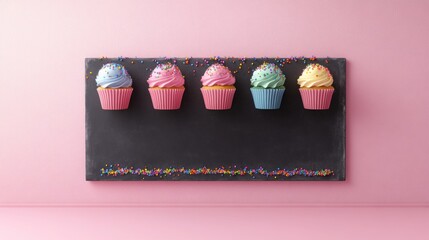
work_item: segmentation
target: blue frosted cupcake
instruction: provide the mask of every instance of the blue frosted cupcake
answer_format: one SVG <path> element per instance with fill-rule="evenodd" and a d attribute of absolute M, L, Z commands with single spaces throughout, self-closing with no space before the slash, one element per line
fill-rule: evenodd
<path fill-rule="evenodd" d="M 115 63 L 107 63 L 100 69 L 96 78 L 96 82 L 98 87 L 97 90 L 100 99 L 102 110 L 123 110 L 128 109 L 131 96 L 133 91 L 132 84 L 132 80 L 130 76 L 126 70 L 122 65 Z"/>
<path fill-rule="evenodd" d="M 254 72 L 251 78 L 251 91 L 256 109 L 279 109 L 281 105 L 282 98 L 285 90 L 284 84 L 286 79 L 284 75 L 279 67 L 272 63 L 262 63 Z"/>

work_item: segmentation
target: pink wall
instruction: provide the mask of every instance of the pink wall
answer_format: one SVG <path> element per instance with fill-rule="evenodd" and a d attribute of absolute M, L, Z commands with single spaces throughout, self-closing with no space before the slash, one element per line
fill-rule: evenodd
<path fill-rule="evenodd" d="M 0 87 L 1 120 L 0 125 L 0 190 L 0 205 L 107 205 L 111 204 L 126 205 L 211 205 L 246 204 L 271 205 L 327 204 L 331 205 L 410 204 L 429 205 L 429 190 L 425 187 L 429 181 L 428 106 L 429 68 L 424 65 L 429 57 L 429 1 L 346 1 L 340 0 L 274 1 L 172 1 L 110 1 L 22 1 L 2 0 L 0 4 Z M 272 56 L 311 55 L 347 58 L 347 182 L 85 182 L 84 177 L 85 146 L 84 125 L 84 57 L 115 56 L 135 57 L 178 56 Z"/>

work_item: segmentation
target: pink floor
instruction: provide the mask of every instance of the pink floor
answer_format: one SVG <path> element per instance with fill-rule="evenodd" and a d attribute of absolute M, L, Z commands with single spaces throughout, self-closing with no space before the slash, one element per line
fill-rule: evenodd
<path fill-rule="evenodd" d="M 264 207 L 212 207 L 206 208 L 200 207 L 156 208 L 136 208 L 118 207 L 112 208 L 94 207 L 77 208 L 73 207 L 61 208 L 52 207 L 40 208 L 28 208 L 0 208 L 0 239 L 144 239 L 265 239 L 297 239 L 301 240 L 312 239 L 326 240 L 345 239 L 349 240 L 380 239 L 398 240 L 410 239 L 425 240 L 429 239 L 429 208 L 393 208 L 383 207 L 379 208 L 369 207 L 358 208 L 338 207 L 321 208 L 317 207 Z"/>

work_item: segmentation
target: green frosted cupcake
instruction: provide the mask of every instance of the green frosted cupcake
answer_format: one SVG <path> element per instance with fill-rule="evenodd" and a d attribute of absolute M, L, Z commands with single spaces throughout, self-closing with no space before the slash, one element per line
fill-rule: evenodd
<path fill-rule="evenodd" d="M 282 98 L 284 94 L 285 89 L 284 85 L 286 78 L 279 67 L 272 63 L 267 63 L 265 62 L 261 65 L 254 71 L 250 81 L 252 86 L 251 91 L 256 109 L 279 109 L 281 105 Z"/>

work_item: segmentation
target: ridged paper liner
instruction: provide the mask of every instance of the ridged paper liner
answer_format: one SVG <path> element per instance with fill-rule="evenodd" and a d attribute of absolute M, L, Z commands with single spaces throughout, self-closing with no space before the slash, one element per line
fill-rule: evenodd
<path fill-rule="evenodd" d="M 202 87 L 201 91 L 203 96 L 206 109 L 211 110 L 224 110 L 231 109 L 234 95 L 236 89 L 203 89 Z"/>
<path fill-rule="evenodd" d="M 256 109 L 278 109 L 280 108 L 283 95 L 284 95 L 285 89 L 267 89 L 251 88 L 251 92 L 253 97 L 254 103 Z"/>
<path fill-rule="evenodd" d="M 330 104 L 334 90 L 335 89 L 308 89 L 300 88 L 300 92 L 303 103 L 303 105 L 305 109 L 314 110 L 325 110 L 330 108 Z"/>
<path fill-rule="evenodd" d="M 112 89 L 114 88 L 102 89 L 98 88 L 97 90 L 100 100 L 102 109 L 105 110 L 123 110 L 128 109 L 130 100 L 132 93 L 133 89 L 132 88 L 128 88 Z"/>
<path fill-rule="evenodd" d="M 156 88 L 158 89 L 149 88 L 149 90 L 151 97 L 154 109 L 159 110 L 175 110 L 180 109 L 181 105 L 182 98 L 185 90 L 184 88 L 179 89 L 173 88 L 175 89 L 162 89 Z"/>

